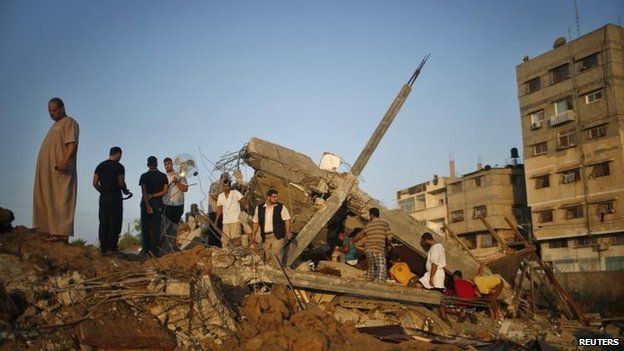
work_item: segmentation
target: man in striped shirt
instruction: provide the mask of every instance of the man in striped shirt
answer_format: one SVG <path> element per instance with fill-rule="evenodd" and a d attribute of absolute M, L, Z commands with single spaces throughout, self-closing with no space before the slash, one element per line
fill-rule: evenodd
<path fill-rule="evenodd" d="M 386 243 L 390 240 L 391 236 L 390 228 L 389 224 L 380 218 L 380 212 L 378 208 L 370 208 L 369 213 L 371 220 L 354 241 L 355 242 L 363 239 L 364 249 L 368 263 L 368 268 L 366 276 L 366 280 L 373 281 L 384 282 L 387 278 L 386 255 Z"/>

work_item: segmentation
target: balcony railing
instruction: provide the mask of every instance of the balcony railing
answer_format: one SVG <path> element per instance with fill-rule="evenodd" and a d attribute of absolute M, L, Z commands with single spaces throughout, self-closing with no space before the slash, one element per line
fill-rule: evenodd
<path fill-rule="evenodd" d="M 551 127 L 559 125 L 576 119 L 576 113 L 572 110 L 568 110 L 561 113 L 549 117 L 549 124 Z"/>

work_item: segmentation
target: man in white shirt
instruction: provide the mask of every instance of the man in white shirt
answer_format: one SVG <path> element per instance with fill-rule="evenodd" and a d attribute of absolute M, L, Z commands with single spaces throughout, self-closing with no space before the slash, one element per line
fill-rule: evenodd
<path fill-rule="evenodd" d="M 426 272 L 419 280 L 423 287 L 427 289 L 445 289 L 444 283 L 445 277 L 444 267 L 446 266 L 445 251 L 443 245 L 436 242 L 431 233 L 425 232 L 421 238 L 421 244 L 427 252 Z"/>
<path fill-rule="evenodd" d="M 252 221 L 253 225 L 250 241 L 255 243 L 255 236 L 259 228 L 267 261 L 271 256 L 276 255 L 281 259 L 281 255 L 285 240 L 289 240 L 292 236 L 291 229 L 291 218 L 288 209 L 282 204 L 278 202 L 279 196 L 276 190 L 272 189 L 268 191 L 265 204 L 260 205 L 256 207 Z"/>
<path fill-rule="evenodd" d="M 163 197 L 164 216 L 170 221 L 163 221 L 162 232 L 162 240 L 159 246 L 159 254 L 164 254 L 173 252 L 177 236 L 178 225 L 184 212 L 184 193 L 188 191 L 188 187 L 186 179 L 180 176 L 174 171 L 173 167 L 172 158 L 166 157 L 163 161 L 168 183 L 168 191 Z"/>
<path fill-rule="evenodd" d="M 245 197 L 237 190 L 231 190 L 231 181 L 227 179 L 223 181 L 222 186 L 223 192 L 220 193 L 217 198 L 217 211 L 216 222 L 217 224 L 222 216 L 223 220 L 223 236 L 221 240 L 223 248 L 231 245 L 233 246 L 240 246 L 241 242 L 241 226 L 239 220 L 239 216 L 241 212 L 241 205 L 246 208 L 247 204 Z"/>

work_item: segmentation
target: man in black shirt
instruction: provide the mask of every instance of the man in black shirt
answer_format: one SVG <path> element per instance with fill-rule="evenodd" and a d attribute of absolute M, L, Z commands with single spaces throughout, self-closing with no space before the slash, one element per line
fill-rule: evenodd
<path fill-rule="evenodd" d="M 161 213 L 163 205 L 162 196 L 168 193 L 168 180 L 166 175 L 157 169 L 157 158 L 151 155 L 147 160 L 148 171 L 141 175 L 139 184 L 142 190 L 141 213 L 142 239 L 143 248 L 142 255 L 150 254 L 154 256 L 159 256 L 158 249 L 161 238 L 160 232 L 161 220 Z"/>
<path fill-rule="evenodd" d="M 95 169 L 93 180 L 93 187 L 100 193 L 99 202 L 99 233 L 100 249 L 103 254 L 111 254 L 117 252 L 117 245 L 122 226 L 123 209 L 121 193 L 129 194 L 124 178 L 125 174 L 124 166 L 119 162 L 122 155 L 122 151 L 120 147 L 115 146 L 110 149 L 109 155 L 109 159 L 102 162 Z"/>

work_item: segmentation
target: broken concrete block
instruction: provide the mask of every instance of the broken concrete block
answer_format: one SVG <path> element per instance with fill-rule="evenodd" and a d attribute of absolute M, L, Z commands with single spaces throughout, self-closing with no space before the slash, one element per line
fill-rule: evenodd
<path fill-rule="evenodd" d="M 212 257 L 211 262 L 213 267 L 218 268 L 227 268 L 234 264 L 235 260 L 234 256 L 229 254 L 221 253 L 217 253 Z"/>
<path fill-rule="evenodd" d="M 165 292 L 168 294 L 178 296 L 190 296 L 190 284 L 186 282 L 174 281 L 169 281 L 166 283 Z"/>
<path fill-rule="evenodd" d="M 73 272 L 72 274 L 54 277 L 51 279 L 52 283 L 57 289 L 61 289 L 61 291 L 57 292 L 57 300 L 63 305 L 67 306 L 81 301 L 85 298 L 86 294 L 83 288 L 85 279 L 82 275 L 77 272 Z"/>

